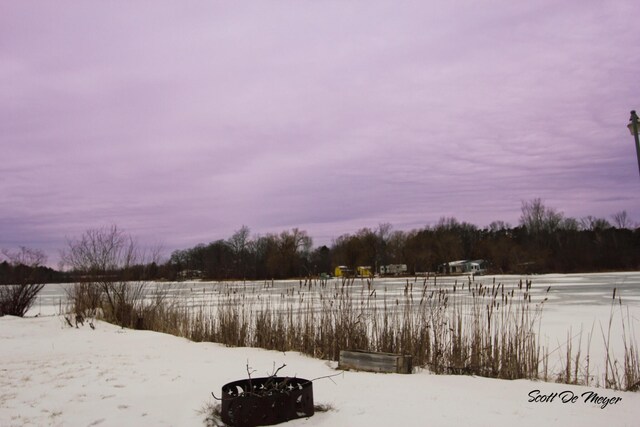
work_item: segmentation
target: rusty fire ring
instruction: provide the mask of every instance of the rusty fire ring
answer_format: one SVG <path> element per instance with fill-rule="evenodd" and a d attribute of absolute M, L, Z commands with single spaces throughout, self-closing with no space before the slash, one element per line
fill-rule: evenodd
<path fill-rule="evenodd" d="M 225 384 L 222 388 L 221 418 L 224 423 L 230 426 L 239 427 L 261 426 L 272 425 L 298 418 L 309 417 L 314 414 L 313 391 L 313 385 L 311 381 L 301 378 L 279 377 L 267 377 L 239 380 Z"/>

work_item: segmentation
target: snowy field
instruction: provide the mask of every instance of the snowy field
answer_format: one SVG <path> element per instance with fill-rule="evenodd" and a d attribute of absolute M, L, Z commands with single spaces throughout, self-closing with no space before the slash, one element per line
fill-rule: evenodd
<path fill-rule="evenodd" d="M 231 381 L 246 378 L 247 363 L 263 377 L 285 362 L 286 366 L 280 374 L 310 379 L 336 374 L 336 363 L 313 359 L 293 352 L 286 353 L 245 348 L 228 348 L 212 343 L 193 343 L 184 339 L 152 332 L 128 330 L 97 321 L 95 331 L 87 327 L 69 328 L 58 313 L 65 309 L 63 285 L 47 285 L 29 315 L 34 317 L 22 319 L 7 316 L 0 319 L 0 426 L 205 426 L 202 409 L 214 403 L 211 391 L 219 395 L 221 386 Z M 306 419 L 291 421 L 285 425 L 334 426 L 447 426 L 470 425 L 493 426 L 586 425 L 635 426 L 640 415 L 640 393 L 620 392 L 599 388 L 521 380 L 509 381 L 466 376 L 438 376 L 419 369 L 412 375 L 379 374 L 346 372 L 332 379 L 321 379 L 314 382 L 314 403 L 331 405 L 333 409 Z M 640 272 L 579 275 L 546 275 L 526 277 L 533 280 L 533 298 L 549 297 L 544 308 L 539 335 L 557 355 L 559 365 L 568 333 L 575 349 L 582 328 L 582 345 L 586 348 L 587 335 L 592 334 L 590 349 L 591 359 L 598 359 L 603 353 L 597 342 L 607 330 L 610 317 L 613 312 L 611 350 L 620 356 L 623 349 L 618 339 L 621 313 L 630 321 L 633 330 L 629 331 L 637 342 L 640 313 Z M 197 307 L 215 300 L 217 287 L 230 286 L 278 295 L 285 289 L 301 288 L 298 281 L 251 283 L 220 284 L 193 282 L 171 287 L 176 296 Z M 402 293 L 407 279 L 385 280 L 376 279 L 373 285 L 390 298 Z M 495 280 L 509 287 L 525 277 L 496 275 Z M 622 307 L 612 304 L 613 288 L 622 299 Z M 439 286 L 453 286 L 453 279 L 440 281 Z M 475 279 L 491 284 L 494 276 Z M 595 393 L 608 399 L 595 404 Z"/>

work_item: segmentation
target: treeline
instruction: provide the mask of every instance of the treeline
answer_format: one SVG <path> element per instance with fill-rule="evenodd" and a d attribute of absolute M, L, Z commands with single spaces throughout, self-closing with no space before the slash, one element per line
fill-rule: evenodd
<path fill-rule="evenodd" d="M 328 271 L 330 259 L 322 260 L 317 257 L 323 253 L 323 248 L 312 250 L 312 240 L 307 233 L 296 228 L 289 231 L 251 238 L 249 228 L 244 226 L 228 239 L 215 241 L 207 245 L 201 244 L 190 249 L 174 251 L 165 267 L 165 271 L 171 279 L 180 278 L 180 272 L 201 272 L 204 278 L 217 280 L 234 279 L 251 279 L 305 277 Z"/>
<path fill-rule="evenodd" d="M 381 224 L 375 229 L 367 228 L 337 237 L 332 244 L 314 248 L 311 237 L 306 232 L 297 228 L 263 236 L 251 236 L 249 227 L 243 226 L 228 238 L 173 252 L 168 260 L 162 262 L 156 253 L 151 260 L 140 257 L 129 257 L 126 269 L 119 267 L 108 268 L 100 274 L 122 277 L 128 280 L 175 280 L 197 278 L 212 280 L 246 279 L 251 280 L 307 277 L 333 273 L 335 267 L 341 265 L 351 267 L 368 266 L 378 273 L 380 265 L 406 264 L 408 274 L 438 271 L 439 264 L 460 259 L 485 259 L 489 273 L 559 273 L 640 270 L 640 228 L 630 220 L 625 211 L 612 215 L 610 220 L 590 216 L 579 219 L 565 217 L 562 213 L 544 205 L 540 199 L 522 203 L 519 224 L 514 227 L 502 221 L 496 221 L 483 228 L 452 218 L 441 218 L 435 225 L 409 231 L 393 230 L 390 224 Z M 84 271 L 59 272 L 41 265 L 30 266 L 17 257 L 0 263 L 0 284 L 16 283 L 28 276 L 47 283 L 83 280 Z M 87 243 L 81 240 L 75 243 L 75 250 Z M 86 234 L 96 233 L 100 236 L 99 229 Z M 110 235 L 121 233 L 114 229 Z"/>
<path fill-rule="evenodd" d="M 167 279 L 178 279 L 181 272 L 201 273 L 203 278 L 215 280 L 236 279 L 275 279 L 312 276 L 333 272 L 335 266 L 370 266 L 377 271 L 382 264 L 407 264 L 409 274 L 437 271 L 438 265 L 450 261 L 464 259 L 485 259 L 490 273 L 566 273 L 640 269 L 640 228 L 633 224 L 624 210 L 612 216 L 612 222 L 603 218 L 587 217 L 579 219 L 567 218 L 557 210 L 545 206 L 539 198 L 522 204 L 522 215 L 518 226 L 513 227 L 499 220 L 483 228 L 451 218 L 442 218 L 436 225 L 409 231 L 393 231 L 390 224 L 381 224 L 376 229 L 364 228 L 352 234 L 345 234 L 335 239 L 331 245 L 312 249 L 312 241 L 306 232 L 297 229 L 251 238 L 249 228 L 244 226 L 229 238 L 173 252 L 169 261 L 158 269 Z"/>
<path fill-rule="evenodd" d="M 0 262 L 0 285 L 5 284 L 10 284 L 30 282 L 51 283 L 59 283 L 68 282 L 71 276 L 67 273 L 58 271 L 46 266 L 33 266 L 21 264 L 16 265 L 5 261 Z"/>
<path fill-rule="evenodd" d="M 46 261 L 46 256 L 41 250 L 22 247 L 18 250 L 13 252 L 6 249 L 0 250 L 0 285 L 28 284 L 33 283 L 59 283 L 69 281 L 70 277 L 68 273 L 60 272 L 49 267 L 43 265 Z"/>

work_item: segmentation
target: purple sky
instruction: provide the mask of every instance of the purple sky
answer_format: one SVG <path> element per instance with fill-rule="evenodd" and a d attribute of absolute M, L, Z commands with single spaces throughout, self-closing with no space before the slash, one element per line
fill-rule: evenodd
<path fill-rule="evenodd" d="M 537 198 L 571 217 L 595 216 L 606 217 L 625 209 L 634 221 L 640 221 L 640 181 L 633 140 L 626 128 L 631 108 L 640 110 L 639 5 L 634 1 L 435 1 L 409 2 L 287 1 L 269 2 L 60 2 L 5 1 L 0 7 L 0 249 L 24 245 L 47 250 L 53 263 L 66 241 L 88 229 L 116 224 L 146 244 L 162 243 L 167 252 L 227 237 L 246 223 L 256 235 L 297 227 L 308 231 L 317 246 L 347 232 L 389 221 L 395 229 L 407 230 L 435 223 L 442 215 L 484 226 L 497 219 L 517 225 L 522 201 Z"/>

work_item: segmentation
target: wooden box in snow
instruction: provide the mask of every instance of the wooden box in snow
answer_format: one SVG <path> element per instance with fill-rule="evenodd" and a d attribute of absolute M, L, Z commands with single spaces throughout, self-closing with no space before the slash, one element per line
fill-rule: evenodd
<path fill-rule="evenodd" d="M 412 356 L 408 355 L 402 355 L 390 353 L 371 352 L 356 350 L 344 350 L 340 352 L 339 369 L 348 370 L 356 370 L 373 372 L 394 373 L 410 374 L 412 371 Z"/>

